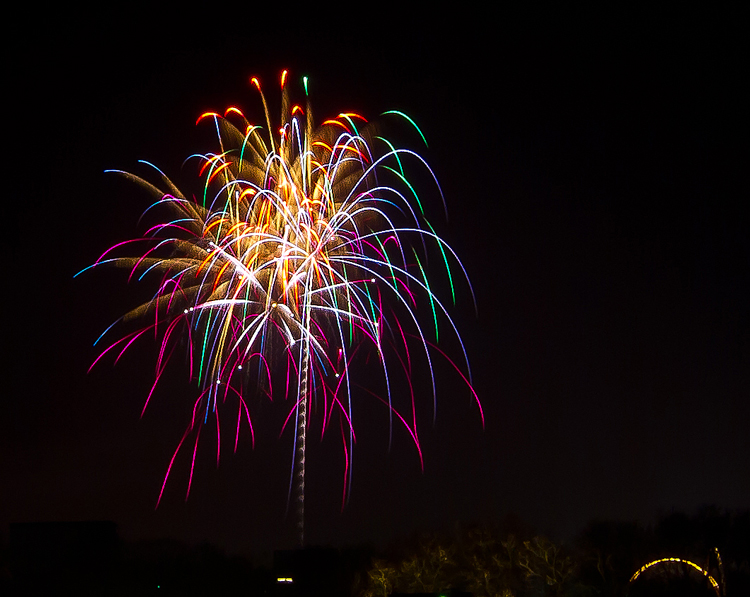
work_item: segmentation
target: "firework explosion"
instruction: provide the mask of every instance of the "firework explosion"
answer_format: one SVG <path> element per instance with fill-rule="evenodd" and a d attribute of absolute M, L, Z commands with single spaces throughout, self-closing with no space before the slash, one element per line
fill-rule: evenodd
<path fill-rule="evenodd" d="M 272 127 L 267 104 L 257 79 L 251 79 L 262 99 L 267 129 L 249 123 L 240 110 L 232 106 L 222 115 L 207 112 L 197 120 L 214 122 L 220 151 L 187 159 L 198 163 L 202 190 L 189 199 L 155 166 L 161 188 L 133 174 L 117 171 L 152 193 L 156 200 L 146 211 L 161 210 L 172 213 L 140 238 L 113 245 L 91 267 L 110 264 L 130 269 L 130 279 L 156 278 L 159 286 L 152 299 L 114 322 L 138 321 L 141 326 L 104 349 L 92 366 L 108 353 L 122 355 L 140 336 L 155 334 L 159 347 L 154 383 L 144 404 L 144 411 L 177 345 L 187 336 L 189 376 L 200 385 L 191 420 L 172 457 L 159 494 L 158 505 L 177 454 L 191 435 L 195 435 L 187 495 L 190 490 L 201 427 L 211 419 L 217 430 L 217 462 L 221 444 L 219 411 L 232 407 L 235 451 L 244 421 L 254 439 L 249 394 L 274 396 L 273 381 L 281 375 L 288 412 L 284 426 L 295 425 L 295 441 L 290 488 L 296 479 L 302 533 L 304 500 L 304 457 L 310 404 L 320 413 L 321 436 L 332 424 L 340 429 L 345 462 L 343 502 L 349 493 L 356 417 L 350 368 L 357 353 L 364 350 L 376 356 L 384 387 L 381 393 L 364 390 L 388 405 L 391 418 L 407 428 L 422 461 L 411 376 L 415 349 L 427 363 L 434 401 L 433 355 L 444 353 L 437 348 L 439 322 L 446 322 L 464 352 L 461 366 L 453 365 L 480 405 L 471 385 L 467 356 L 449 313 L 433 292 L 424 268 L 429 245 L 441 256 L 452 289 L 451 265 L 466 273 L 450 247 L 435 234 L 404 171 L 405 162 L 415 163 L 433 176 L 425 161 L 414 151 L 397 148 L 376 133 L 375 127 L 357 114 L 343 113 L 315 127 L 308 98 L 304 108 L 290 103 L 285 71 L 282 77 L 281 125 Z M 396 409 L 392 394 L 393 366 L 408 380 L 410 406 Z M 434 318 L 427 332 L 416 315 L 420 301 Z M 408 117 L 397 111 L 382 115 L 399 119 L 422 134 Z M 137 257 L 117 257 L 118 251 L 142 245 Z"/>

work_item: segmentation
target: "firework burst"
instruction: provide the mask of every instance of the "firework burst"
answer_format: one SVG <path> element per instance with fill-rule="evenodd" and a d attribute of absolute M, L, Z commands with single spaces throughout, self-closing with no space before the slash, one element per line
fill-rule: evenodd
<path fill-rule="evenodd" d="M 204 113 L 197 121 L 215 125 L 219 152 L 189 157 L 199 171 L 201 190 L 188 198 L 160 171 L 154 167 L 156 184 L 129 173 L 117 171 L 150 192 L 156 201 L 146 210 L 172 213 L 140 238 L 120 243 L 107 250 L 91 267 L 110 264 L 130 269 L 130 278 L 157 280 L 154 297 L 114 322 L 137 321 L 140 326 L 104 349 L 93 364 L 107 355 L 122 355 L 138 338 L 154 334 L 159 346 L 154 383 L 144 405 L 144 411 L 179 341 L 187 336 L 189 375 L 200 386 L 190 422 L 171 459 L 159 495 L 160 502 L 174 459 L 190 437 L 194 435 L 189 494 L 201 426 L 211 419 L 217 430 L 217 462 L 221 445 L 219 412 L 231 407 L 235 450 L 244 424 L 254 438 L 249 394 L 274 396 L 273 382 L 281 371 L 288 413 L 285 425 L 296 426 L 291 485 L 297 485 L 301 533 L 304 507 L 304 455 L 310 403 L 320 414 L 321 435 L 334 424 L 341 432 L 345 464 L 342 500 L 347 500 L 355 435 L 354 385 L 349 372 L 356 353 L 365 350 L 376 356 L 384 390 L 372 393 L 389 406 L 390 416 L 407 430 L 422 460 L 411 377 L 415 349 L 427 362 L 434 401 L 433 355 L 446 356 L 436 347 L 439 324 L 447 325 L 463 350 L 461 365 L 454 365 L 474 397 L 465 350 L 447 310 L 433 291 L 424 269 L 428 246 L 436 247 L 453 288 L 452 267 L 466 276 L 452 249 L 435 234 L 405 173 L 405 164 L 416 164 L 433 176 L 425 161 L 414 151 L 397 148 L 377 133 L 376 127 L 357 114 L 345 113 L 315 125 L 304 79 L 305 107 L 291 104 L 284 72 L 282 79 L 281 125 L 273 128 L 266 101 L 257 79 L 251 80 L 262 96 L 266 128 L 249 123 L 240 110 L 232 106 L 223 113 Z M 392 366 L 409 381 L 410 406 L 401 410 L 393 406 Z M 416 314 L 419 301 L 432 313 L 433 323 L 426 329 Z M 389 111 L 383 116 L 399 119 L 422 134 L 405 114 Z M 116 255 L 135 246 L 140 248 L 136 257 Z"/>

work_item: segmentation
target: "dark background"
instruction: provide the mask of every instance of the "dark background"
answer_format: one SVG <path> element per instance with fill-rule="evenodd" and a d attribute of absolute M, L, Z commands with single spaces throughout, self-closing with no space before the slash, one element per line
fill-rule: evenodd
<path fill-rule="evenodd" d="M 362 401 L 350 504 L 340 512 L 342 461 L 335 435 L 309 444 L 307 538 L 312 544 L 386 543 L 411 533 L 514 514 L 541 531 L 566 540 L 594 518 L 648 522 L 671 509 L 692 511 L 704 502 L 735 510 L 750 507 L 748 372 L 747 102 L 743 19 L 730 9 L 487 10 L 466 4 L 419 14 L 353 6 L 351 16 L 328 15 L 326 10 L 185 9 L 168 17 L 131 8 L 100 17 L 68 11 L 23 17 L 17 26 L 30 32 L 12 53 L 12 109 L 6 113 L 6 179 L 14 183 L 11 264 L 6 266 L 7 389 L 2 400 L 0 522 L 6 537 L 9 522 L 113 519 L 126 540 L 169 537 L 190 542 L 206 540 L 232 552 L 246 554 L 294 546 L 294 516 L 285 516 L 291 449 L 289 434 L 278 439 L 280 412 L 269 406 L 259 420 L 254 451 L 246 435 L 236 455 L 225 444 L 218 470 L 211 439 L 202 444 L 189 501 L 184 502 L 189 458 L 178 459 L 160 507 L 154 508 L 166 467 L 187 423 L 195 391 L 176 372 L 138 418 L 153 377 L 153 352 L 144 344 L 112 367 L 110 359 L 85 372 L 98 353 L 91 343 L 143 293 L 119 271 L 98 270 L 72 279 L 112 244 L 138 235 L 137 221 L 149 198 L 104 169 L 138 170 L 137 159 L 151 161 L 180 183 L 182 159 L 214 148 L 209 128 L 193 126 L 198 114 L 236 104 L 258 121 L 263 107 L 248 77 L 260 76 L 274 115 L 279 73 L 288 67 L 292 85 L 309 75 L 314 108 L 320 119 L 349 109 L 373 117 L 390 108 L 414 117 L 428 138 L 429 149 L 409 139 L 436 171 L 447 200 L 450 220 L 443 221 L 437 195 L 429 199 L 433 222 L 463 259 L 477 295 L 478 316 L 464 285 L 453 312 L 465 341 L 487 422 L 484 430 L 470 396 L 455 378 L 441 382 L 435 426 L 430 396 L 424 395 L 421 435 L 425 460 L 424 473 L 407 435 L 396 427 L 390 451 L 387 414 Z"/>

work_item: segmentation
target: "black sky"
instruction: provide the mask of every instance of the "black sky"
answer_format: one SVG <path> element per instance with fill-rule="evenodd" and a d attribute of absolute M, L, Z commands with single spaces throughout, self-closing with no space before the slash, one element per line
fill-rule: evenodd
<path fill-rule="evenodd" d="M 260 76 L 273 104 L 275 83 L 282 69 L 310 77 L 314 108 L 321 117 L 351 109 L 373 116 L 387 109 L 401 109 L 418 121 L 430 144 L 423 153 L 441 181 L 451 218 L 437 228 L 463 258 L 477 294 L 478 317 L 465 290 L 456 311 L 486 415 L 484 432 L 468 395 L 447 382 L 439 396 L 436 425 L 432 428 L 429 398 L 425 401 L 424 474 L 409 440 L 397 433 L 389 453 L 386 415 L 364 410 L 350 505 L 340 514 L 340 461 L 334 440 L 312 446 L 308 478 L 308 539 L 314 543 L 385 542 L 414 531 L 515 514 L 547 533 L 568 538 L 594 517 L 648 521 L 661 511 L 692 510 L 705 502 L 732 509 L 750 507 L 748 291 L 750 287 L 747 199 L 747 62 L 742 51 L 743 20 L 730 10 L 501 11 L 400 16 L 382 13 L 325 19 L 317 15 L 258 13 L 248 10 L 188 20 L 137 13 L 83 22 L 64 12 L 35 23 L 37 52 L 18 52 L 17 106 L 6 118 L 9 145 L 22 148 L 8 164 L 5 176 L 18 184 L 6 321 L 10 321 L 10 391 L 3 397 L 0 524 L 41 520 L 114 519 L 125 538 L 205 539 L 237 553 L 290 546 L 294 517 L 284 518 L 290 456 L 289 438 L 276 439 L 278 428 L 261 429 L 255 451 L 246 444 L 215 468 L 210 447 L 198 466 L 190 500 L 183 502 L 188 462 L 174 474 L 161 507 L 154 509 L 163 473 L 189 414 L 191 389 L 174 384 L 138 419 L 154 367 L 147 350 L 85 372 L 97 354 L 90 344 L 131 302 L 120 272 L 95 272 L 74 281 L 73 276 L 113 243 L 134 236 L 147 198 L 103 172 L 107 168 L 135 169 L 139 159 L 151 161 L 180 181 L 180 162 L 191 153 L 214 149 L 194 121 L 201 112 L 235 104 L 260 118 L 262 107 L 247 79 Z"/>

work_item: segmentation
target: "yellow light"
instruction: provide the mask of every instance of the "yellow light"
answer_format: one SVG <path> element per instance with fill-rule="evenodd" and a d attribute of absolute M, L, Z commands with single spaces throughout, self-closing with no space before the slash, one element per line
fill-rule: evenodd
<path fill-rule="evenodd" d="M 662 558 L 646 564 L 639 569 L 631 578 L 629 582 L 634 582 L 639 577 L 642 572 L 655 565 L 665 562 L 676 562 L 683 563 L 692 567 L 701 573 L 708 579 L 715 591 L 719 594 L 719 586 L 716 580 L 705 570 L 693 562 L 679 558 L 673 557 L 668 558 Z"/>
<path fill-rule="evenodd" d="M 231 112 L 235 113 L 244 118 L 244 114 L 236 107 L 233 106 L 228 108 L 225 111 L 225 117 Z"/>
<path fill-rule="evenodd" d="M 333 150 L 330 145 L 322 141 L 316 141 L 312 143 L 312 147 L 319 146 L 326 148 L 328 151 L 332 152 Z"/>
<path fill-rule="evenodd" d="M 356 113 L 350 112 L 346 112 L 348 113 L 341 113 L 340 112 L 339 117 L 354 117 L 362 120 L 365 122 L 367 122 L 366 118 Z"/>
<path fill-rule="evenodd" d="M 207 182 L 209 183 L 222 171 L 230 166 L 232 164 L 229 162 L 225 162 L 220 166 L 213 171 Z"/>
<path fill-rule="evenodd" d="M 328 125 L 326 124 L 336 125 L 340 127 L 348 132 L 348 130 L 346 126 L 342 123 L 336 120 L 330 119 L 323 122 L 322 125 Z"/>
<path fill-rule="evenodd" d="M 218 113 L 214 112 L 205 112 L 199 116 L 196 122 L 197 125 L 202 119 L 203 119 L 210 116 L 217 117 L 221 117 Z"/>

